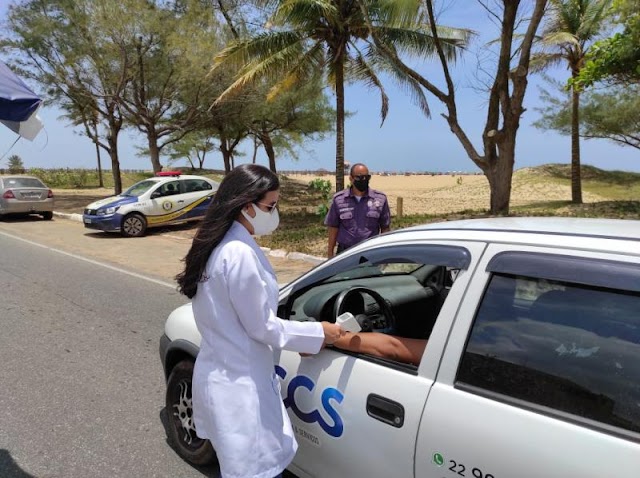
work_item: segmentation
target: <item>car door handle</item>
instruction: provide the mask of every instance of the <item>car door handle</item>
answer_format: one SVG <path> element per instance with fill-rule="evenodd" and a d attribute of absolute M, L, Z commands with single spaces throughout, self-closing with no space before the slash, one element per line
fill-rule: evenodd
<path fill-rule="evenodd" d="M 404 407 L 399 403 L 381 396 L 374 394 L 369 394 L 366 405 L 367 413 L 371 417 L 398 428 L 402 427 L 404 422 Z"/>
<path fill-rule="evenodd" d="M 184 203 L 184 200 L 178 200 L 177 203 Z"/>

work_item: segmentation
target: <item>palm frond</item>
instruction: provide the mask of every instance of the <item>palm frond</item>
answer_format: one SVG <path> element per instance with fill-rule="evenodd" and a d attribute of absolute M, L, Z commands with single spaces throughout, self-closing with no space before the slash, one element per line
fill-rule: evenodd
<path fill-rule="evenodd" d="M 542 71 L 547 68 L 559 65 L 566 60 L 565 56 L 561 53 L 554 53 L 536 52 L 531 55 L 530 60 L 529 68 L 530 72 L 534 73 L 538 73 Z"/>
<path fill-rule="evenodd" d="M 555 46 L 570 45 L 579 47 L 580 43 L 578 38 L 574 34 L 564 31 L 558 31 L 547 34 L 541 38 L 540 43 L 544 45 Z"/>
<path fill-rule="evenodd" d="M 376 25 L 385 25 L 397 28 L 412 28 L 423 23 L 424 18 L 423 5 L 422 0 L 385 0 L 367 1 L 362 1 L 360 10 L 366 12 L 369 18 L 369 23 Z"/>
<path fill-rule="evenodd" d="M 211 69 L 210 74 L 226 66 L 237 66 L 237 58 L 249 58 L 249 61 L 240 67 L 235 80 L 218 98 L 213 104 L 217 104 L 224 100 L 226 96 L 237 92 L 245 86 L 254 82 L 261 78 L 274 79 L 289 75 L 295 68 L 306 63 L 304 58 L 309 58 L 303 46 L 303 38 L 298 35 L 299 41 L 276 42 L 277 47 L 272 48 L 260 49 L 252 41 L 244 42 L 246 48 L 235 51 L 232 56 L 224 56 L 224 51 L 219 55 L 220 59 Z M 262 46 L 274 46 L 270 42 L 264 41 Z M 239 45 L 235 45 L 229 48 L 239 49 Z M 278 33 L 271 36 L 280 36 Z"/>
<path fill-rule="evenodd" d="M 430 32 L 419 30 L 414 30 L 380 27 L 374 27 L 373 34 L 382 42 L 396 49 L 400 52 L 413 56 L 428 57 L 435 55 L 437 51 L 435 41 Z M 439 38 L 445 55 L 450 60 L 455 60 L 460 52 L 459 42 L 458 38 Z"/>
<path fill-rule="evenodd" d="M 578 40 L 583 42 L 591 40 L 599 34 L 604 25 L 605 20 L 608 14 L 611 0 L 550 0 L 549 19 L 542 35 L 545 37 L 559 32 L 563 32 L 573 34 Z"/>
<path fill-rule="evenodd" d="M 273 24 L 278 26 L 287 25 L 297 28 L 306 29 L 313 28 L 322 24 L 330 24 L 339 19 L 339 11 L 335 2 L 328 0 L 285 0 L 280 3 L 271 20 Z"/>
<path fill-rule="evenodd" d="M 381 127 L 385 120 L 389 107 L 389 100 L 382 83 L 376 74 L 373 68 L 368 64 L 363 55 L 357 48 L 355 44 L 351 45 L 356 49 L 357 53 L 355 57 L 350 59 L 349 63 L 346 66 L 346 73 L 350 79 L 364 82 L 367 86 L 377 88 L 381 96 L 381 108 L 380 112 L 381 116 Z"/>
<path fill-rule="evenodd" d="M 268 93 L 267 100 L 271 101 L 281 93 L 290 89 L 302 83 L 311 78 L 319 72 L 324 71 L 325 59 L 323 44 L 317 42 L 301 56 L 297 62 L 285 75 L 283 79 L 275 83 Z"/>
<path fill-rule="evenodd" d="M 289 49 L 293 45 L 298 45 L 305 41 L 305 37 L 303 33 L 296 31 L 290 30 L 288 31 L 264 33 L 251 38 L 231 43 L 231 44 L 214 57 L 212 66 L 210 73 L 216 72 L 219 68 L 230 68 L 236 71 L 241 69 L 251 62 L 257 60 L 266 59 Z"/>
<path fill-rule="evenodd" d="M 403 91 L 409 95 L 412 103 L 416 105 L 427 118 L 431 117 L 430 109 L 424 91 L 418 82 L 397 67 L 396 63 L 388 60 L 385 56 L 381 55 L 379 51 L 374 47 L 370 46 L 365 54 L 369 64 L 375 65 L 376 68 L 390 75 L 392 79 Z"/>
<path fill-rule="evenodd" d="M 592 39 L 596 36 L 599 35 L 604 25 L 604 22 L 608 15 L 612 1 L 608 0 L 599 0 L 589 4 L 584 13 L 581 25 L 576 33 L 579 38 Z"/>

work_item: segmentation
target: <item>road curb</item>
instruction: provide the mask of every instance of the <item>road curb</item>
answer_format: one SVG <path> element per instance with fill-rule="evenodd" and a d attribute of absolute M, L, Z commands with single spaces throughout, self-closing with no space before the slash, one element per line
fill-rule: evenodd
<path fill-rule="evenodd" d="M 315 265 L 317 265 L 325 261 L 326 258 L 315 256 L 297 252 L 289 252 L 285 250 L 279 249 L 272 250 L 271 248 L 261 247 L 261 249 L 265 254 L 269 256 L 287 259 L 304 261 L 312 263 Z"/>
<path fill-rule="evenodd" d="M 53 214 L 54 216 L 59 217 L 66 219 L 71 220 L 78 222 L 82 222 L 82 215 L 77 213 L 66 213 L 58 212 L 54 211 Z"/>
<path fill-rule="evenodd" d="M 326 258 L 315 256 L 297 252 L 290 252 L 280 249 L 272 249 L 264 247 L 260 247 L 266 255 L 279 258 L 309 262 L 315 265 L 325 262 Z M 78 222 L 82 222 L 82 215 L 77 213 L 63 213 L 54 211 L 53 215 L 61 218 Z"/>

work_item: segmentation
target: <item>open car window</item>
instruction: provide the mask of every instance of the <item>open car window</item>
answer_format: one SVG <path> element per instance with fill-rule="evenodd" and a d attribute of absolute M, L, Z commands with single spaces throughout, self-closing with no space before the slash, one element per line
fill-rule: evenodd
<path fill-rule="evenodd" d="M 371 332 L 424 341 L 428 339 L 440 310 L 459 271 L 468 266 L 463 259 L 466 254 L 457 247 L 422 245 L 382 248 L 346 258 L 331 269 L 319 271 L 306 277 L 304 282 L 305 286 L 293 291 L 285 304 L 281 304 L 280 316 L 295 321 L 322 321 L 335 322 L 337 317 L 347 311 L 354 316 L 362 328 L 362 333 Z"/>

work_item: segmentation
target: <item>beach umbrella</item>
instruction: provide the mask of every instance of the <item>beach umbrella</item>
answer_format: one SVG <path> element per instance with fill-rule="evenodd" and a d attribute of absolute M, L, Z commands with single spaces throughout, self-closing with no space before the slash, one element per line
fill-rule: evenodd
<path fill-rule="evenodd" d="M 0 61 L 0 122 L 22 137 L 32 141 L 43 127 L 43 125 L 37 113 L 42 103 L 42 99 L 27 86 L 7 65 Z"/>

